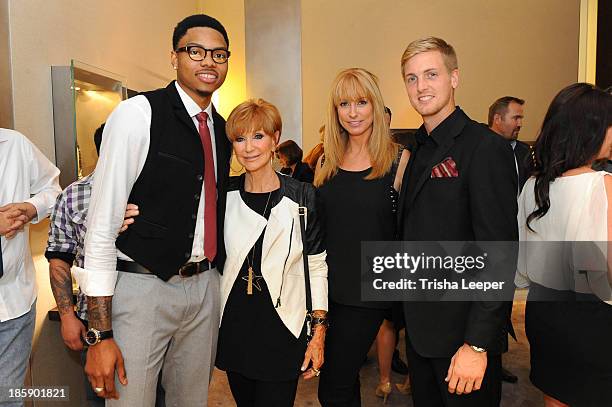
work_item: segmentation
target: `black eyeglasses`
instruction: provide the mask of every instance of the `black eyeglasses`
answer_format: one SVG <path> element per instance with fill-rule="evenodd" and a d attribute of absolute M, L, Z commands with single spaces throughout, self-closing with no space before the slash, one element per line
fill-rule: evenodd
<path fill-rule="evenodd" d="M 175 52 L 186 52 L 190 59 L 197 62 L 204 60 L 209 52 L 210 52 L 213 61 L 218 64 L 223 64 L 227 62 L 230 56 L 230 51 L 226 49 L 221 48 L 211 49 L 206 49 L 200 46 L 196 45 L 187 45 L 187 46 L 176 49 Z"/>

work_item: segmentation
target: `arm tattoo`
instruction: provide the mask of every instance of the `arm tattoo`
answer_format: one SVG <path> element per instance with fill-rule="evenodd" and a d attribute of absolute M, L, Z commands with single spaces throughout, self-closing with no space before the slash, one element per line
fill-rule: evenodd
<path fill-rule="evenodd" d="M 59 259 L 51 259 L 49 266 L 50 276 L 50 281 L 53 294 L 55 298 L 60 315 L 73 314 L 74 312 L 73 302 L 72 281 L 70 270 L 70 265 L 64 261 Z"/>
<path fill-rule="evenodd" d="M 94 297 L 87 296 L 87 310 L 89 323 L 89 327 L 103 331 L 112 329 L 112 296 Z"/>

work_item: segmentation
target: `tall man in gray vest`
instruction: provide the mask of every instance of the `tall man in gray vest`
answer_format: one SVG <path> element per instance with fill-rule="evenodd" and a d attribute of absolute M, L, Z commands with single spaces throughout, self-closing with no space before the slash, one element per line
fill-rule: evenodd
<path fill-rule="evenodd" d="M 225 122 L 210 103 L 212 95 L 224 82 L 228 70 L 229 40 L 225 29 L 219 21 L 206 15 L 193 15 L 178 23 L 173 33 L 171 59 L 178 78 L 165 88 L 144 93 L 121 103 L 107 120 L 91 198 L 85 242 L 85 266 L 74 270 L 82 291 L 87 295 L 89 324 L 86 341 L 90 345 L 85 371 L 95 392 L 107 399 L 106 406 L 152 407 L 155 402 L 155 391 L 160 371 L 168 405 L 201 407 L 207 404 L 209 379 L 214 365 L 219 319 L 219 275 L 225 256 L 222 236 L 226 194 L 224 186 L 229 175 L 230 144 L 225 134 Z M 140 214 L 126 232 L 117 237 L 128 201 L 138 205 Z"/>

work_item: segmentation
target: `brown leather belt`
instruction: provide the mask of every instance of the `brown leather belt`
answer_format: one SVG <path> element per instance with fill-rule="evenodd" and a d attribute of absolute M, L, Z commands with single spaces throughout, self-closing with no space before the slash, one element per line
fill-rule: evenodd
<path fill-rule="evenodd" d="M 199 262 L 192 262 L 186 263 L 179 268 L 176 274 L 184 278 L 190 277 L 212 269 L 216 267 L 215 261 L 211 262 L 207 259 L 205 259 Z M 154 273 L 148 269 L 135 262 L 118 259 L 116 269 L 119 271 L 141 274 L 149 274 L 154 275 Z"/>

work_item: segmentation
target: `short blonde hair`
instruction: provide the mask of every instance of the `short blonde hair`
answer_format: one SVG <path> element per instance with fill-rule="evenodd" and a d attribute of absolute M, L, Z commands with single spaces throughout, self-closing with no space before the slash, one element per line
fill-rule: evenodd
<path fill-rule="evenodd" d="M 391 140 L 389 130 L 384 119 L 384 103 L 376 76 L 362 68 L 350 68 L 340 72 L 332 83 L 328 104 L 325 128 L 324 149 L 325 161 L 322 167 L 316 172 L 314 186 L 320 186 L 335 175 L 343 160 L 349 136 L 345 129 L 341 126 L 338 116 L 337 109 L 341 101 L 357 101 L 361 99 L 367 99 L 373 106 L 373 128 L 367 146 L 372 169 L 366 179 L 373 179 L 383 177 L 390 169 L 396 154 L 396 150 Z"/>
<path fill-rule="evenodd" d="M 458 60 L 454 48 L 444 40 L 436 37 L 426 37 L 414 41 L 409 44 L 403 54 L 401 60 L 401 67 L 402 79 L 405 75 L 405 71 L 404 68 L 407 61 L 418 54 L 431 51 L 438 51 L 442 54 L 445 65 L 450 72 L 458 68 Z"/>
<path fill-rule="evenodd" d="M 226 133 L 228 138 L 232 143 L 237 137 L 262 129 L 267 135 L 274 136 L 275 132 L 281 133 L 282 129 L 282 122 L 280 113 L 274 105 L 260 98 L 258 99 L 250 99 L 240 104 L 233 109 L 228 118 L 226 124 Z"/>

